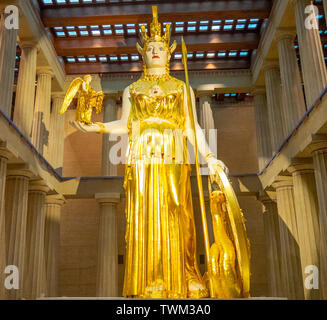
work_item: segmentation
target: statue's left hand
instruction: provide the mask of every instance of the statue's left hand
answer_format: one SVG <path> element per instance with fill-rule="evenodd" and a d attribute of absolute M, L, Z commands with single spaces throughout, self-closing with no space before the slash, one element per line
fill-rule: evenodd
<path fill-rule="evenodd" d="M 229 170 L 225 164 L 221 161 L 213 157 L 212 157 L 208 159 L 208 165 L 210 173 L 210 175 L 216 175 L 216 167 L 218 166 L 223 169 L 226 175 L 228 176 L 229 174 Z"/>

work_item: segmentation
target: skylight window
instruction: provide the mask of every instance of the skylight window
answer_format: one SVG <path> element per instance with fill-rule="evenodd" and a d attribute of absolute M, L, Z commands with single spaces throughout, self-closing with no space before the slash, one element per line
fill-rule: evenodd
<path fill-rule="evenodd" d="M 229 52 L 229 57 L 236 57 L 237 56 L 237 52 Z"/>
<path fill-rule="evenodd" d="M 92 35 L 97 36 L 99 36 L 101 34 L 99 30 L 93 30 L 91 31 Z"/>
<path fill-rule="evenodd" d="M 99 59 L 100 62 L 107 62 L 107 57 L 105 56 L 100 56 Z"/>
<path fill-rule="evenodd" d="M 97 61 L 96 57 L 88 57 L 89 62 L 96 62 Z"/>
<path fill-rule="evenodd" d="M 103 33 L 106 35 L 111 35 L 112 34 L 112 30 L 105 29 L 104 31 L 103 29 Z"/>
<path fill-rule="evenodd" d="M 180 53 L 176 53 L 174 57 L 176 58 L 174 59 L 181 59 L 182 58 L 182 54 Z"/>
<path fill-rule="evenodd" d="M 116 56 L 110 56 L 110 61 L 117 61 L 118 59 L 118 57 Z"/>
<path fill-rule="evenodd" d="M 80 35 L 83 36 L 88 36 L 89 34 L 89 32 L 87 31 L 80 31 Z"/>
<path fill-rule="evenodd" d="M 218 57 L 225 57 L 226 56 L 226 52 L 219 52 L 218 55 Z"/>
<path fill-rule="evenodd" d="M 196 54 L 196 58 L 203 58 L 204 57 L 204 53 L 199 52 L 197 53 Z"/>
<path fill-rule="evenodd" d="M 133 61 L 138 61 L 139 60 L 139 56 L 137 55 L 132 55 L 131 58 Z"/>
<path fill-rule="evenodd" d="M 56 35 L 59 37 L 65 37 L 65 32 L 56 32 Z"/>
<path fill-rule="evenodd" d="M 238 24 L 237 26 L 236 24 L 236 29 L 239 30 L 241 30 L 245 28 L 245 24 Z"/>
<path fill-rule="evenodd" d="M 124 34 L 124 30 L 122 29 L 116 29 L 115 32 L 117 34 Z"/>
<path fill-rule="evenodd" d="M 221 28 L 221 26 L 219 25 L 213 25 L 211 28 L 212 31 L 219 31 Z"/>
<path fill-rule="evenodd" d="M 208 26 L 207 25 L 205 26 L 200 26 L 199 29 L 201 31 L 207 31 L 208 30 Z"/>
<path fill-rule="evenodd" d="M 183 32 L 184 31 L 184 27 L 175 27 L 175 32 Z"/>
<path fill-rule="evenodd" d="M 74 57 L 67 57 L 67 62 L 71 63 L 75 63 L 76 61 Z"/>
<path fill-rule="evenodd" d="M 196 27 L 194 26 L 189 26 L 187 29 L 188 32 L 191 32 L 196 31 Z"/>
<path fill-rule="evenodd" d="M 121 61 L 128 61 L 128 56 L 126 55 L 121 55 L 120 58 Z"/>
<path fill-rule="evenodd" d="M 70 36 L 77 36 L 77 35 L 76 31 L 69 31 L 68 34 Z"/>
<path fill-rule="evenodd" d="M 78 57 L 78 61 L 81 62 L 86 62 L 86 58 L 84 57 Z"/>
<path fill-rule="evenodd" d="M 214 58 L 215 56 L 215 52 L 208 52 L 207 54 L 207 58 Z"/>
<path fill-rule="evenodd" d="M 233 26 L 234 25 L 224 25 L 224 30 L 232 30 Z"/>
<path fill-rule="evenodd" d="M 259 24 L 249 24 L 248 27 L 248 29 L 256 29 L 258 25 Z"/>

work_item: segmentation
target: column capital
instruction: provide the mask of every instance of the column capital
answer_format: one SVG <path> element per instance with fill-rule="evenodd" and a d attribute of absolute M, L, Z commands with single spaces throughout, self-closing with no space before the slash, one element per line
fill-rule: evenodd
<path fill-rule="evenodd" d="M 212 91 L 198 91 L 197 89 L 196 94 L 196 98 L 207 97 L 213 98 L 212 97 L 212 93 L 213 95 Z"/>
<path fill-rule="evenodd" d="M 255 86 L 251 88 L 251 94 L 254 95 L 265 95 L 266 93 L 266 87 L 264 86 Z"/>
<path fill-rule="evenodd" d="M 40 49 L 40 45 L 39 47 L 38 42 L 32 39 L 23 39 L 18 42 L 19 46 L 22 50 L 25 48 L 35 48 L 38 52 Z"/>
<path fill-rule="evenodd" d="M 46 185 L 45 181 L 41 179 L 35 179 L 37 180 L 32 180 L 30 181 L 28 190 L 31 191 L 43 192 L 45 193 L 49 192 L 50 188 Z"/>
<path fill-rule="evenodd" d="M 53 195 L 47 195 L 46 198 L 46 204 L 54 204 L 62 206 L 63 205 L 66 203 L 66 200 L 64 196 L 60 194 L 55 194 Z"/>
<path fill-rule="evenodd" d="M 294 158 L 296 159 L 292 159 L 292 163 L 290 167 L 289 166 L 288 171 L 292 174 L 304 172 L 312 172 L 314 171 L 313 162 L 312 158 Z"/>
<path fill-rule="evenodd" d="M 296 28 L 290 27 L 292 28 L 280 28 L 277 30 L 276 37 L 276 41 L 278 42 L 282 40 L 288 40 L 292 42 L 294 42 L 294 40 L 296 36 Z"/>
<path fill-rule="evenodd" d="M 120 99 L 122 96 L 123 95 L 119 92 L 115 92 L 117 93 L 105 93 L 104 96 L 104 102 L 107 99 L 111 99 L 116 101 L 116 103 L 121 100 Z"/>
<path fill-rule="evenodd" d="M 289 187 L 293 187 L 293 180 L 292 176 L 278 176 L 275 180 L 273 184 L 272 185 L 273 188 L 277 190 L 281 188 Z"/>
<path fill-rule="evenodd" d="M 278 59 L 266 59 L 263 64 L 263 68 L 264 72 L 266 72 L 272 70 L 277 69 L 279 70 L 280 68 Z"/>
<path fill-rule="evenodd" d="M 45 66 L 40 66 L 42 67 L 37 67 L 36 72 L 37 75 L 45 74 L 46 75 L 50 75 L 52 79 L 54 77 L 54 73 L 51 67 Z"/>
<path fill-rule="evenodd" d="M 261 193 L 257 196 L 257 200 L 261 202 L 263 205 L 273 203 L 275 203 L 277 199 L 276 198 L 276 192 L 274 191 L 266 191 L 264 192 L 259 192 Z"/>
<path fill-rule="evenodd" d="M 320 151 L 326 151 L 327 153 L 327 135 L 313 135 L 312 137 L 312 141 L 308 148 L 309 148 L 310 152 L 313 153 Z"/>
<path fill-rule="evenodd" d="M 65 93 L 63 92 L 59 92 L 60 91 L 56 92 L 52 92 L 51 94 L 51 98 L 54 99 L 64 99 L 65 97 Z"/>
<path fill-rule="evenodd" d="M 4 147 L 1 147 L 0 145 L 0 158 L 3 158 L 8 160 L 11 156 L 12 155 L 10 151 Z"/>
<path fill-rule="evenodd" d="M 16 176 L 23 176 L 29 179 L 33 177 L 34 175 L 30 169 L 28 165 L 24 164 L 9 164 L 7 168 L 7 177 Z"/>
<path fill-rule="evenodd" d="M 97 193 L 99 194 L 95 194 L 95 198 L 100 204 L 104 204 L 106 203 L 111 204 L 115 204 L 120 202 L 120 193 Z"/>

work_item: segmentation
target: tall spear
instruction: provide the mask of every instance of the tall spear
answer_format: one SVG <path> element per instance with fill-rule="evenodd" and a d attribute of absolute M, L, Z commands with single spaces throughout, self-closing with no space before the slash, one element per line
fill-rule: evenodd
<path fill-rule="evenodd" d="M 189 114 L 191 122 L 191 127 L 193 131 L 194 135 L 194 146 L 195 160 L 197 180 L 198 184 L 198 188 L 200 203 L 201 215 L 203 228 L 206 256 L 207 266 L 209 266 L 210 260 L 210 245 L 208 231 L 206 214 L 204 197 L 202 180 L 200 172 L 200 167 L 198 155 L 198 148 L 196 130 L 195 125 L 195 121 L 192 104 L 190 87 L 189 80 L 187 62 L 187 49 L 183 37 L 182 38 L 182 53 L 183 57 L 182 60 L 184 65 L 186 85 L 187 95 L 187 101 Z"/>

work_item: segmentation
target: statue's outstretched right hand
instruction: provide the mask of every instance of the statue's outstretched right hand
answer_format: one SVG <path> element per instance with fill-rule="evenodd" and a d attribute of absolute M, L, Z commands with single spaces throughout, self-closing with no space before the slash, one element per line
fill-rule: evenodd
<path fill-rule="evenodd" d="M 100 126 L 94 123 L 90 124 L 89 125 L 79 121 L 70 121 L 69 124 L 80 131 L 87 133 L 99 133 L 100 131 Z"/>

